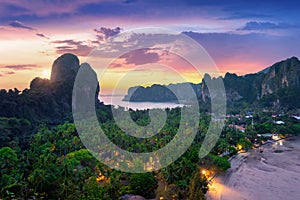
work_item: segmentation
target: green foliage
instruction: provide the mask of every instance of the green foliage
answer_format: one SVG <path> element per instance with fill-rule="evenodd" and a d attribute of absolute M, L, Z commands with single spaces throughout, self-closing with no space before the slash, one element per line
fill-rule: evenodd
<path fill-rule="evenodd" d="M 220 139 L 217 141 L 217 143 L 214 148 L 214 153 L 216 154 L 220 154 L 229 150 L 230 145 L 229 144 L 226 140 L 227 139 L 222 138 L 218 138 Z"/>
<path fill-rule="evenodd" d="M 130 175 L 130 187 L 132 190 L 134 194 L 140 195 L 145 197 L 146 198 L 154 198 L 155 196 L 155 189 L 157 188 L 158 184 L 158 183 L 153 174 L 151 173 L 142 173 L 140 174 L 134 174 Z"/>
<path fill-rule="evenodd" d="M 206 114 L 201 116 L 195 140 L 185 153 L 177 160 L 168 166 L 154 173 L 138 174 L 127 174 L 107 168 L 94 158 L 89 151 L 85 149 L 78 136 L 74 124 L 66 123 L 52 127 L 45 123 L 41 124 L 35 129 L 35 133 L 28 144 L 21 147 L 21 139 L 30 135 L 32 127 L 29 121 L 15 118 L 0 118 L 0 136 L 7 147 L 0 149 L 1 167 L 1 198 L 14 199 L 12 198 L 63 199 L 119 199 L 122 194 L 137 194 L 149 198 L 154 198 L 159 181 L 165 184 L 167 188 L 173 188 L 177 191 L 170 192 L 170 199 L 174 194 L 180 199 L 202 199 L 207 189 L 206 179 L 199 172 L 199 165 L 214 173 L 224 172 L 231 166 L 226 157 L 221 157 L 216 155 L 233 155 L 237 153 L 235 146 L 240 144 L 245 148 L 250 148 L 258 132 L 299 133 L 300 129 L 299 122 L 284 116 L 279 120 L 284 120 L 287 124 L 279 126 L 274 124 L 272 118 L 263 112 L 255 115 L 255 124 L 253 129 L 248 125 L 252 122 L 247 119 L 230 119 L 230 123 L 241 124 L 247 126 L 245 134 L 227 125 L 224 128 L 216 145 L 208 156 L 202 159 L 198 157 L 200 148 L 208 128 L 211 117 Z M 167 109 L 167 121 L 159 133 L 152 137 L 143 139 L 131 137 L 120 129 L 116 123 L 111 119 L 111 113 L 107 110 L 97 109 L 98 118 L 102 120 L 101 126 L 108 138 L 123 149 L 134 152 L 147 152 L 154 151 L 163 147 L 175 138 L 180 122 L 181 110 L 177 109 Z M 149 111 L 140 111 L 136 112 L 131 110 L 130 114 L 134 121 L 143 126 L 149 124 Z M 144 168 L 143 161 L 138 160 L 132 165 Z M 107 177 L 103 180 L 99 181 L 100 174 Z M 97 129 L 90 127 L 91 134 Z"/>
<path fill-rule="evenodd" d="M 200 170 L 196 170 L 191 180 L 188 190 L 188 195 L 187 199 L 190 200 L 196 200 L 194 199 L 200 200 L 204 200 L 205 198 L 205 194 L 208 190 L 208 183 L 206 179 L 200 172 Z"/>
<path fill-rule="evenodd" d="M 21 148 L 25 148 L 29 138 L 32 127 L 30 122 L 29 121 L 25 119 L 9 118 L 0 117 L 0 147 L 6 146 L 10 146 L 19 145 Z"/>
<path fill-rule="evenodd" d="M 0 149 L 1 167 L 1 197 L 6 197 L 8 193 L 15 196 L 20 195 L 23 199 L 33 195 L 37 198 L 58 199 L 56 198 L 71 199 L 78 199 L 85 189 L 86 181 L 93 177 L 98 177 L 99 169 L 103 169 L 99 162 L 85 149 L 82 149 L 82 145 L 76 134 L 74 125 L 66 123 L 50 130 L 45 125 L 41 126 L 37 134 L 35 134 L 30 144 L 30 148 L 24 151 L 16 151 L 8 147 L 4 147 Z M 18 153 L 20 157 L 18 160 Z M 91 190 L 90 188 L 86 193 Z M 24 191 L 24 193 L 19 191 Z"/>
<path fill-rule="evenodd" d="M 235 147 L 231 146 L 230 145 L 229 150 L 230 156 L 236 155 L 238 152 L 238 151 Z"/>
<path fill-rule="evenodd" d="M 2 173 L 4 169 L 10 169 L 14 167 L 17 163 L 18 159 L 17 160 L 17 155 L 15 151 L 9 147 L 4 147 L 0 149 L 0 161 L 1 171 Z"/>
<path fill-rule="evenodd" d="M 245 137 L 245 134 L 233 128 L 229 127 L 225 127 L 224 131 L 222 133 L 221 137 L 225 137 L 226 141 L 231 145 L 236 145 L 237 143 L 240 139 Z"/>
<path fill-rule="evenodd" d="M 300 102 L 299 87 L 290 87 L 288 88 L 280 89 L 277 94 L 277 100 L 278 98 L 280 102 L 282 106 L 282 107 L 286 107 L 290 109 L 300 108 Z"/>
<path fill-rule="evenodd" d="M 251 147 L 252 145 L 252 143 L 248 140 L 243 138 L 239 140 L 237 144 L 237 145 L 241 145 L 243 149 L 247 149 Z"/>
<path fill-rule="evenodd" d="M 227 157 L 222 157 L 215 155 L 211 153 L 209 153 L 206 157 L 201 159 L 199 163 L 201 167 L 205 168 L 210 170 L 215 172 L 214 173 L 224 172 L 231 167 L 231 165 L 229 161 L 228 162 Z"/>
<path fill-rule="evenodd" d="M 105 197 L 105 189 L 99 185 L 100 184 L 96 181 L 96 177 L 91 177 L 88 181 L 83 188 L 83 191 L 81 195 L 80 196 L 79 200 L 97 200 L 108 199 L 106 198 Z"/>
<path fill-rule="evenodd" d="M 212 155 L 214 165 L 222 171 L 225 171 L 231 167 L 231 165 L 229 161 L 224 157 L 216 156 L 217 155 Z"/>
<path fill-rule="evenodd" d="M 192 174 L 197 168 L 197 164 L 199 159 L 198 154 L 198 149 L 191 147 L 190 147 L 186 153 L 181 157 L 173 163 L 166 167 L 161 170 L 163 177 L 169 184 L 176 183 L 180 182 L 181 181 L 189 182 Z"/>
<path fill-rule="evenodd" d="M 20 189 L 23 187 L 22 176 L 17 166 L 18 162 L 17 154 L 16 154 L 15 150 L 14 150 L 9 147 L 4 147 L 0 149 L 0 173 L 1 181 L 0 179 L 1 196 L 4 197 L 10 198 L 15 197 L 15 194 L 19 193 Z"/>
<path fill-rule="evenodd" d="M 293 124 L 291 128 L 293 133 L 296 134 L 300 134 L 300 124 Z"/>
<path fill-rule="evenodd" d="M 293 132 L 292 128 L 290 128 L 286 126 L 279 126 L 276 128 L 276 132 L 280 134 L 284 135 L 288 134 L 286 135 L 292 135 L 293 133 Z"/>

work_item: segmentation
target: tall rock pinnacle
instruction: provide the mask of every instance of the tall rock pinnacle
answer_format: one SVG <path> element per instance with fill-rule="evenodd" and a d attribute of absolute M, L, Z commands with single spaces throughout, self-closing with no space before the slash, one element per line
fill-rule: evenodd
<path fill-rule="evenodd" d="M 80 67 L 79 63 L 79 59 L 75 55 L 71 54 L 67 53 L 69 54 L 64 54 L 55 60 L 52 66 L 51 78 L 50 79 L 51 82 L 58 82 L 73 81 L 75 78 L 78 71 Z"/>

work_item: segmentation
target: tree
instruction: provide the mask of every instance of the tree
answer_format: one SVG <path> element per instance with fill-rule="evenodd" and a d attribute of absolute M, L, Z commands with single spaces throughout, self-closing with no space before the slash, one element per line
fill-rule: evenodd
<path fill-rule="evenodd" d="M 22 175 L 18 169 L 17 165 L 18 161 L 17 155 L 15 151 L 9 147 L 4 147 L 0 149 L 0 176 L 1 178 L 0 183 L 1 193 L 0 198 L 5 197 L 10 198 L 14 198 L 17 193 L 21 194 L 20 193 L 20 189 L 21 189 L 23 185 L 21 179 L 22 181 Z"/>
<path fill-rule="evenodd" d="M 253 130 L 251 126 L 248 126 L 245 131 L 246 133 L 247 138 L 251 141 L 253 142 L 258 139 L 257 133 L 254 129 Z"/>
<path fill-rule="evenodd" d="M 90 200 L 105 199 L 104 197 L 105 195 L 105 191 L 103 187 L 99 186 L 99 184 L 96 180 L 96 177 L 91 177 L 85 185 L 83 189 L 83 191 L 79 199 L 82 200 Z"/>
<path fill-rule="evenodd" d="M 212 155 L 214 162 L 213 160 L 214 165 L 220 169 L 220 170 L 224 172 L 225 171 L 231 167 L 231 165 L 229 161 L 224 157 L 223 157 Z"/>
<path fill-rule="evenodd" d="M 219 138 L 219 140 L 218 140 L 216 145 L 213 150 L 214 150 L 216 154 L 220 154 L 224 152 L 228 151 L 229 147 L 229 143 L 224 139 L 223 138 Z"/>
<path fill-rule="evenodd" d="M 208 190 L 208 185 L 207 181 L 205 177 L 200 171 L 200 169 L 199 169 L 195 171 L 192 177 L 189 188 L 188 189 L 188 195 L 187 199 L 190 200 L 204 200 L 205 198 L 205 194 Z"/>
<path fill-rule="evenodd" d="M 237 144 L 238 147 L 239 145 L 243 148 L 247 149 L 251 147 L 252 145 L 252 143 L 247 139 L 243 138 L 239 140 Z"/>
<path fill-rule="evenodd" d="M 134 193 L 138 195 L 144 196 L 146 198 L 154 198 L 155 196 L 155 189 L 156 189 L 158 185 L 158 181 L 157 181 L 152 173 L 143 173 L 139 174 L 132 174 L 130 177 L 130 186 Z"/>

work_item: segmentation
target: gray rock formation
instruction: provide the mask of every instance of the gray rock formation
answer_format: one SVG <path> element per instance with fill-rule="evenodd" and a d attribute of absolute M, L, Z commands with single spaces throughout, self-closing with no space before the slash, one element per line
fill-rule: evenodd
<path fill-rule="evenodd" d="M 272 94 L 280 89 L 282 89 L 295 86 L 298 87 L 300 86 L 300 62 L 297 57 L 293 57 L 286 60 L 276 63 L 270 67 L 262 83 L 262 96 L 266 95 L 267 94 Z"/>

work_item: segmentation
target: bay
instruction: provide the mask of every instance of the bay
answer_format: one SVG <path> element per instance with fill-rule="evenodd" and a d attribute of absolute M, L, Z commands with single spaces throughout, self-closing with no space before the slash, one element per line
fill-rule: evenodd
<path fill-rule="evenodd" d="M 104 103 L 106 105 L 112 105 L 116 108 L 120 107 L 124 107 L 126 111 L 127 110 L 131 109 L 134 110 L 138 110 L 157 109 L 161 109 L 181 107 L 186 106 L 183 104 L 179 104 L 171 102 L 133 102 L 123 101 L 121 100 L 125 97 L 121 95 L 100 95 L 99 97 L 100 101 Z"/>

